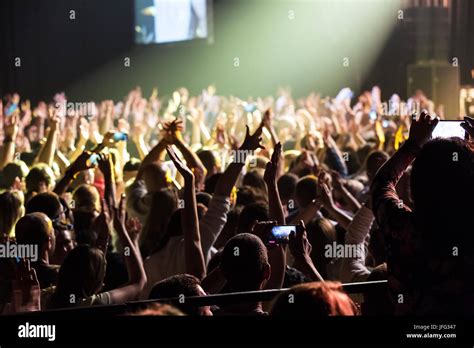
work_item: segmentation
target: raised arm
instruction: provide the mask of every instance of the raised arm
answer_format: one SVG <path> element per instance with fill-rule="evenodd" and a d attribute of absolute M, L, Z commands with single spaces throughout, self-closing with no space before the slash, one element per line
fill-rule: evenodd
<path fill-rule="evenodd" d="M 116 206 L 116 192 L 115 179 L 112 160 L 111 155 L 104 153 L 99 153 L 98 167 L 104 176 L 105 188 L 104 197 L 106 201 L 109 206 Z"/>
<path fill-rule="evenodd" d="M 85 170 L 91 168 L 88 161 L 92 153 L 88 151 L 84 151 L 66 170 L 64 175 L 56 185 L 53 191 L 60 196 L 65 193 L 72 182 L 80 171 Z"/>
<path fill-rule="evenodd" d="M 168 154 L 179 172 L 183 177 L 185 182 L 184 189 L 184 207 L 182 215 L 182 225 L 184 237 L 185 249 L 185 256 L 186 272 L 195 276 L 202 280 L 205 277 L 206 271 L 204 258 L 201 244 L 199 228 L 199 223 L 196 204 L 194 175 L 192 171 L 186 166 L 182 162 L 171 147 L 168 145 L 167 150 Z"/>
<path fill-rule="evenodd" d="M 233 188 L 246 162 L 247 157 L 256 150 L 263 147 L 260 143 L 262 139 L 262 127 L 257 128 L 257 130 L 251 136 L 247 125 L 246 127 L 246 135 L 243 143 L 237 151 L 234 158 L 218 181 L 214 193 L 215 195 L 226 196 L 230 196 Z"/>
<path fill-rule="evenodd" d="M 3 145 L 0 162 L 0 171 L 5 167 L 5 165 L 14 160 L 15 150 L 15 144 L 19 129 L 19 115 L 12 115 L 9 123 L 4 125 L 4 140 Z"/>
<path fill-rule="evenodd" d="M 321 199 L 323 203 L 324 208 L 328 211 L 331 217 L 340 224 L 346 231 L 348 227 L 352 220 L 349 216 L 336 206 L 333 199 L 331 191 L 327 184 L 320 179 L 318 185 L 319 190 Z"/>
<path fill-rule="evenodd" d="M 292 254 L 295 261 L 294 267 L 301 271 L 306 276 L 313 281 L 324 281 L 322 277 L 316 268 L 310 256 L 312 247 L 307 237 L 306 229 L 304 224 L 301 220 L 299 228 L 296 231 L 296 233 L 292 232 L 289 237 L 289 248 Z"/>
<path fill-rule="evenodd" d="M 53 115 L 50 119 L 50 128 L 46 140 L 41 149 L 38 155 L 37 160 L 38 163 L 44 163 L 51 167 L 53 163 L 55 151 L 57 146 L 59 129 L 60 120 L 57 115 Z"/>
<path fill-rule="evenodd" d="M 267 163 L 264 175 L 264 180 L 266 184 L 268 192 L 269 206 L 269 216 L 270 220 L 275 220 L 278 224 L 283 225 L 285 224 L 285 219 L 283 207 L 280 198 L 278 190 L 277 181 L 277 174 L 279 166 L 279 162 L 281 157 L 282 146 L 281 143 L 277 143 L 272 154 L 271 161 Z"/>
<path fill-rule="evenodd" d="M 129 281 L 127 285 L 110 291 L 110 295 L 112 303 L 122 303 L 136 299 L 146 283 L 146 276 L 141 256 L 139 251 L 130 237 L 125 226 L 126 215 L 125 210 L 125 198 L 123 194 L 119 204 L 119 208 L 114 212 L 114 228 L 121 241 L 121 246 L 122 244 L 127 269 L 129 277 Z"/>

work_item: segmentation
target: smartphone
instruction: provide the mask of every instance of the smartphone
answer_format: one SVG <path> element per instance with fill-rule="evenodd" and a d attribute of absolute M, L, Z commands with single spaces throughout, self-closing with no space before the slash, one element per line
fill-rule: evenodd
<path fill-rule="evenodd" d="M 459 120 L 440 120 L 433 131 L 432 138 L 443 138 L 458 137 L 462 139 L 467 139 L 465 130 L 460 126 L 463 121 Z"/>
<path fill-rule="evenodd" d="M 113 136 L 113 140 L 116 142 L 123 141 L 127 141 L 128 137 L 128 134 L 123 132 L 116 132 Z"/>
<path fill-rule="evenodd" d="M 99 155 L 96 153 L 91 154 L 91 155 L 87 161 L 87 165 L 90 167 L 94 167 L 98 165 Z"/>
<path fill-rule="evenodd" d="M 277 225 L 279 226 L 274 226 L 271 231 L 267 244 L 287 244 L 289 241 L 289 236 L 291 232 L 296 232 L 299 227 L 300 226 L 294 225 Z"/>

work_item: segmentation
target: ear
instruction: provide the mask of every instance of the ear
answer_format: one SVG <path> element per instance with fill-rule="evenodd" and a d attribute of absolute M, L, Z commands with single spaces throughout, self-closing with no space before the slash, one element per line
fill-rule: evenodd
<path fill-rule="evenodd" d="M 270 279 L 271 273 L 271 265 L 268 263 L 266 263 L 263 270 L 263 278 L 266 282 L 267 281 Z"/>
<path fill-rule="evenodd" d="M 22 190 L 22 186 L 21 179 L 19 177 L 15 177 L 14 181 L 12 186 L 14 190 L 22 191 L 20 190 Z"/>

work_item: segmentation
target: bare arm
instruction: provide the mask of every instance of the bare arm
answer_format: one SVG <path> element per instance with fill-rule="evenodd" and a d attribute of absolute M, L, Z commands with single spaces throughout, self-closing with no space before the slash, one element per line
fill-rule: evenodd
<path fill-rule="evenodd" d="M 269 216 L 270 220 L 275 220 L 278 224 L 283 225 L 285 224 L 285 219 L 283 207 L 280 198 L 276 179 L 280 160 L 281 156 L 282 147 L 281 143 L 277 143 L 274 149 L 272 156 L 271 161 L 267 163 L 266 170 L 265 169 L 264 179 L 267 186 L 269 202 Z"/>
<path fill-rule="evenodd" d="M 123 195 L 118 208 L 114 215 L 114 227 L 122 243 L 121 243 L 124 249 L 125 262 L 129 276 L 129 281 L 127 285 L 110 291 L 110 295 L 112 303 L 122 303 L 136 299 L 146 284 L 146 276 L 141 256 L 139 251 L 135 246 L 129 235 L 125 226 L 125 200 Z"/>
<path fill-rule="evenodd" d="M 182 215 L 182 222 L 185 247 L 185 252 L 186 272 L 195 276 L 200 279 L 204 278 L 206 273 L 204 257 L 201 245 L 195 193 L 194 183 L 194 175 L 190 169 L 184 165 L 174 152 L 175 151 L 168 145 L 167 150 L 168 154 L 185 181 L 184 192 L 184 201 L 185 203 Z"/>
<path fill-rule="evenodd" d="M 44 163 L 51 167 L 54 160 L 54 156 L 57 145 L 58 140 L 59 124 L 59 117 L 55 116 L 49 120 L 51 121 L 50 129 L 47 138 L 38 155 L 37 160 L 38 163 Z"/>

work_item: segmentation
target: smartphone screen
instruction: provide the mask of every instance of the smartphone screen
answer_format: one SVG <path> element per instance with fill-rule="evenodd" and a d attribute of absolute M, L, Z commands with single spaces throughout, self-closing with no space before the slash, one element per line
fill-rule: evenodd
<path fill-rule="evenodd" d="M 283 244 L 288 243 L 289 239 L 289 236 L 292 231 L 296 233 L 297 226 L 295 225 L 281 225 L 279 226 L 275 226 L 272 228 L 268 243 L 269 244 Z"/>
<path fill-rule="evenodd" d="M 458 137 L 462 139 L 466 139 L 466 134 L 464 129 L 461 126 L 462 120 L 452 120 L 454 121 L 446 120 L 441 120 L 437 125 L 434 130 L 432 134 L 432 138 L 441 138 Z"/>

